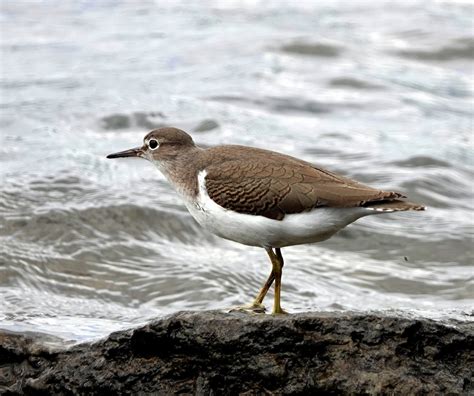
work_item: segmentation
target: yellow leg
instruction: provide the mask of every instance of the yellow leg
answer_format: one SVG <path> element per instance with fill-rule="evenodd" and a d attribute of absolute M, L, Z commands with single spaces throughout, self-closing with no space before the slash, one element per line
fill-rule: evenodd
<path fill-rule="evenodd" d="M 258 306 L 262 304 L 265 297 L 269 289 L 273 283 L 275 279 L 275 275 L 273 271 L 273 269 L 267 280 L 256 297 L 253 303 L 253 305 L 257 305 Z"/>
<path fill-rule="evenodd" d="M 275 273 L 272 267 L 272 270 L 267 280 L 261 289 L 259 293 L 255 299 L 253 305 L 257 306 L 261 306 L 266 295 L 268 291 L 273 283 L 275 279 Z M 283 267 L 284 263 L 280 248 L 276 248 L 275 250 L 277 258 L 279 259 L 281 264 L 281 268 Z"/>
<path fill-rule="evenodd" d="M 273 270 L 272 271 L 259 293 L 251 304 L 247 305 L 239 306 L 232 309 L 231 308 L 231 312 L 234 311 L 246 312 L 258 314 L 259 313 L 265 313 L 266 308 L 262 303 L 269 289 L 273 283 L 275 278 Z"/>
<path fill-rule="evenodd" d="M 282 309 L 280 304 L 281 290 L 281 282 L 282 270 L 284 263 L 280 248 L 276 248 L 274 253 L 271 248 L 266 248 L 267 253 L 269 256 L 272 263 L 272 273 L 274 276 L 275 286 L 274 301 L 273 314 L 285 314 L 286 312 Z"/>
<path fill-rule="evenodd" d="M 272 314 L 285 314 L 286 312 L 280 307 L 281 283 L 282 270 L 284 263 L 280 248 L 275 248 L 275 252 L 270 248 L 266 248 L 267 253 L 269 256 L 272 263 L 272 270 L 268 278 L 257 295 L 252 304 L 248 305 L 240 306 L 231 309 L 231 311 L 240 311 L 256 313 L 264 313 L 265 309 L 263 301 L 267 293 L 275 280 L 275 297 L 273 310 Z"/>

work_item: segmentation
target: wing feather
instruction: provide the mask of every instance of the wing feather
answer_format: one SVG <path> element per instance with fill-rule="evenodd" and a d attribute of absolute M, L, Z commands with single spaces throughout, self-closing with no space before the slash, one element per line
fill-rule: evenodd
<path fill-rule="evenodd" d="M 206 167 L 207 174 L 205 179 L 207 191 L 211 199 L 224 208 L 243 213 L 263 216 L 274 219 L 281 220 L 288 214 L 299 213 L 323 206 L 328 207 L 353 207 L 364 206 L 371 202 L 380 202 L 403 198 L 404 196 L 396 192 L 379 190 L 291 157 L 273 153 L 273 156 L 255 156 L 245 160 L 239 159 L 231 159 Z"/>

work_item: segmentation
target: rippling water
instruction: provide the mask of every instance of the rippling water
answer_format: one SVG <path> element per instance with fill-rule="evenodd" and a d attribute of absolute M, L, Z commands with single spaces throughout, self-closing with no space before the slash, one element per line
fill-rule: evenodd
<path fill-rule="evenodd" d="M 472 6 L 467 2 L 442 1 L 382 2 L 269 2 L 265 1 L 151 2 L 104 1 L 1 2 L 0 289 L 0 327 L 16 331 L 35 331 L 73 341 L 95 338 L 154 317 L 184 309 L 225 308 L 250 301 L 271 269 L 263 249 L 244 247 L 210 235 L 198 227 L 161 176 L 148 162 L 138 160 L 106 161 L 107 153 L 139 145 L 146 131 L 164 124 L 187 129 L 201 146 L 225 143 L 246 144 L 288 153 L 381 188 L 399 190 L 430 207 L 425 213 L 396 214 L 362 219 L 327 242 L 284 249 L 283 304 L 289 311 L 354 309 L 359 310 L 393 310 L 440 319 L 472 320 L 474 303 L 473 238 L 473 135 L 472 124 L 474 40 L 472 34 Z"/>

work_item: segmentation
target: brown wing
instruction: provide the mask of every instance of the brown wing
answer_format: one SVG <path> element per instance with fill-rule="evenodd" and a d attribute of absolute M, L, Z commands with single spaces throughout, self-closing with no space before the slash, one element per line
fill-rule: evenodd
<path fill-rule="evenodd" d="M 231 160 L 207 167 L 206 186 L 210 198 L 223 207 L 241 213 L 260 215 L 273 219 L 282 220 L 286 214 L 300 213 L 318 207 L 351 207 L 364 206 L 371 202 L 376 202 L 404 198 L 401 194 L 394 192 L 389 192 L 378 190 L 296 159 L 282 155 L 266 160 L 262 158 Z"/>

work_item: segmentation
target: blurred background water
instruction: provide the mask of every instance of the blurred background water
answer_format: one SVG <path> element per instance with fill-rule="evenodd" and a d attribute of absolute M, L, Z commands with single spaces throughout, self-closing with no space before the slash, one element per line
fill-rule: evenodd
<path fill-rule="evenodd" d="M 107 153 L 138 146 L 146 132 L 161 125 L 174 125 L 189 131 L 200 146 L 230 143 L 262 147 L 294 155 L 380 188 L 400 190 L 430 208 L 424 213 L 395 214 L 362 219 L 325 243 L 286 248 L 282 298 L 285 308 L 292 312 L 311 310 L 383 310 L 438 319 L 472 320 L 474 302 L 473 239 L 473 6 L 467 1 L 282 1 L 234 0 L 197 2 L 183 1 L 1 1 L 0 274 L 0 327 L 18 332 L 35 331 L 73 342 L 104 336 L 112 331 L 179 310 L 222 309 L 251 301 L 271 269 L 263 249 L 246 247 L 214 237 L 198 227 L 162 176 L 145 160 L 106 161 Z"/>

